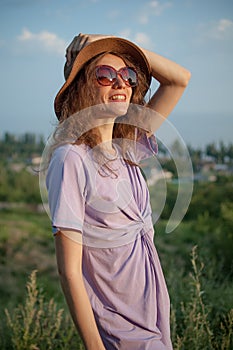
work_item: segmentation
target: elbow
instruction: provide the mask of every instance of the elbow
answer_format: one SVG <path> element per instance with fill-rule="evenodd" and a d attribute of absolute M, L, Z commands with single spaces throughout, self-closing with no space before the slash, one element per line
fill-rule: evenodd
<path fill-rule="evenodd" d="M 66 284 L 73 281 L 78 281 L 76 280 L 82 279 L 82 271 L 78 268 L 79 267 L 70 269 L 66 268 L 62 267 L 64 268 L 58 266 L 58 269 L 57 269 L 59 277 L 61 284 Z"/>
<path fill-rule="evenodd" d="M 59 278 L 61 285 L 64 285 L 67 281 L 69 279 L 68 275 L 69 276 L 63 268 L 59 267 L 58 266 L 57 270 Z"/>
<path fill-rule="evenodd" d="M 176 77 L 176 78 L 172 80 L 165 83 L 164 85 L 171 86 L 178 88 L 180 88 L 185 89 L 188 85 L 191 78 L 191 72 L 188 70 L 184 68 L 182 68 L 182 69 Z"/>
<path fill-rule="evenodd" d="M 191 78 L 191 73 L 190 71 L 185 69 L 184 75 L 183 77 L 182 86 L 186 88 L 188 85 Z"/>
<path fill-rule="evenodd" d="M 70 273 L 72 272 L 67 273 L 61 272 L 63 273 L 59 273 L 59 278 L 60 284 L 64 293 L 66 294 L 67 290 L 69 290 L 75 286 L 79 286 L 83 284 L 83 280 L 82 275 L 76 272 L 74 273 Z"/>
<path fill-rule="evenodd" d="M 64 278 L 65 278 L 66 274 L 65 270 L 63 270 L 65 269 L 59 266 L 57 266 L 57 270 L 58 274 L 60 280 Z"/>

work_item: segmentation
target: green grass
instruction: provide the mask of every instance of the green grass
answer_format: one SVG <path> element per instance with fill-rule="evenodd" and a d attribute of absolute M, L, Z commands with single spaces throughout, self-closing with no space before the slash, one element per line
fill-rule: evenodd
<path fill-rule="evenodd" d="M 1 300 L 3 304 L 8 303 L 15 305 L 15 303 L 21 301 L 27 279 L 32 270 L 39 270 L 39 281 L 48 286 L 47 291 L 50 295 L 57 294 L 55 286 L 57 278 L 55 262 L 54 247 L 50 224 L 47 215 L 43 214 L 39 214 L 32 211 L 25 211 L 22 209 L 11 211 L 12 210 L 1 211 L 0 222 L 1 231 L 0 236 L 0 251 L 1 255 L 0 274 L 1 278 L 0 289 Z"/>
<path fill-rule="evenodd" d="M 5 309 L 8 329 L 8 339 L 7 344 L 11 346 L 12 349 L 19 350 L 25 350 L 29 349 L 36 350 L 38 349 L 43 350 L 62 349 L 66 350 L 75 349 L 84 349 L 81 341 L 68 315 L 64 315 L 64 309 L 58 307 L 53 298 L 47 301 L 44 294 L 38 288 L 36 277 L 36 271 L 34 270 L 31 274 L 27 283 L 27 294 L 24 303 L 16 308 L 10 313 L 8 309 Z"/>
<path fill-rule="evenodd" d="M 41 214 L 28 210 L 17 210 L 1 211 L 0 222 L 0 293 L 1 301 L 0 310 L 1 314 L 0 325 L 0 346 L 1 350 L 12 349 L 24 350 L 33 349 L 82 349 L 80 340 L 73 326 L 61 291 L 57 274 L 53 240 L 49 220 L 46 214 Z M 155 244 L 159 253 L 167 282 L 172 304 L 171 321 L 172 338 L 175 350 L 197 350 L 210 349 L 229 350 L 233 348 L 232 331 L 233 315 L 232 304 L 233 284 L 230 272 L 224 270 L 224 260 L 216 260 L 215 245 L 219 238 L 219 228 L 214 230 L 213 222 L 209 222 L 209 217 L 197 219 L 202 223 L 201 229 L 196 227 L 196 221 L 183 222 L 172 234 L 164 234 L 165 221 L 159 221 L 156 226 Z M 227 208 L 224 212 L 224 222 L 228 219 L 230 224 L 232 220 Z"/>

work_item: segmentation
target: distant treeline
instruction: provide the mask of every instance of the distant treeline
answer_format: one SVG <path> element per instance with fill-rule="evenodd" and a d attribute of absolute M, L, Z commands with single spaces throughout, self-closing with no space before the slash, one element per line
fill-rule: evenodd
<path fill-rule="evenodd" d="M 202 148 L 197 146 L 195 149 L 192 145 L 187 145 L 188 150 L 190 155 L 192 159 L 201 159 L 205 158 L 209 156 L 210 157 L 217 163 L 225 163 L 231 161 L 233 161 L 233 143 L 230 143 L 226 144 L 222 141 L 219 142 L 214 142 L 206 144 L 207 145 Z M 158 142 L 160 154 L 161 153 L 166 155 L 167 154 L 167 150 L 164 146 L 164 145 L 159 142 Z M 179 147 L 178 143 L 180 142 L 179 141 L 175 141 L 174 143 L 174 147 Z"/>
<path fill-rule="evenodd" d="M 6 132 L 0 139 L 0 152 L 2 161 L 8 161 L 19 160 L 26 161 L 34 155 L 41 155 L 45 146 L 45 141 L 43 135 L 37 135 L 33 133 L 27 133 L 20 135 L 16 135 Z"/>
<path fill-rule="evenodd" d="M 17 159 L 25 160 L 29 158 L 33 155 L 41 155 L 45 146 L 45 140 L 43 136 L 32 133 L 25 133 L 21 135 L 17 135 L 7 132 L 0 138 L 0 152 L 2 160 L 12 160 Z M 226 144 L 222 141 L 218 143 L 211 143 L 207 144 L 202 148 L 198 147 L 194 148 L 193 146 L 187 145 L 191 158 L 194 163 L 207 156 L 211 157 L 216 163 L 233 163 L 233 143 Z M 158 141 L 159 147 L 159 153 L 165 156 L 168 154 L 168 150 L 166 148 L 162 143 Z M 174 148 L 178 146 L 179 141 L 175 141 Z"/>

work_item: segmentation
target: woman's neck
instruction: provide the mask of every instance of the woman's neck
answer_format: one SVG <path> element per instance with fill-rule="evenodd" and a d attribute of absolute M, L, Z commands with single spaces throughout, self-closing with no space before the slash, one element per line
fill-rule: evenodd
<path fill-rule="evenodd" d="M 98 131 L 100 136 L 100 140 L 101 146 L 102 147 L 107 150 L 112 150 L 112 139 L 113 129 L 114 123 L 113 122 L 111 123 L 107 123 L 98 126 Z"/>

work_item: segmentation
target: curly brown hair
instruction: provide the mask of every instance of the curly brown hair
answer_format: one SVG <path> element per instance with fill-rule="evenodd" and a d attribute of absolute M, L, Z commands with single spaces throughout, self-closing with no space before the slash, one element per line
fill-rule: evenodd
<path fill-rule="evenodd" d="M 147 91 L 148 85 L 146 78 L 138 65 L 134 62 L 133 58 L 126 55 L 122 55 L 114 52 L 106 52 L 95 57 L 88 62 L 79 73 L 67 90 L 62 107 L 61 116 L 58 124 L 48 142 L 48 146 L 44 155 L 43 160 L 42 170 L 47 169 L 53 153 L 57 147 L 67 144 L 83 144 L 89 146 L 94 152 L 99 163 L 103 163 L 102 151 L 100 153 L 98 147 L 101 143 L 101 138 L 97 127 L 93 127 L 93 119 L 101 106 L 95 105 L 96 93 L 95 83 L 93 84 L 95 77 L 94 71 L 99 59 L 108 53 L 121 57 L 127 66 L 133 67 L 137 70 L 138 78 L 138 85 L 132 88 L 132 94 L 130 104 L 126 115 L 117 117 L 114 122 L 113 133 L 112 137 L 121 148 L 123 157 L 127 163 L 134 165 L 138 165 L 128 157 L 128 150 L 131 151 L 135 141 L 139 140 L 146 131 L 142 116 L 142 111 L 145 101 L 142 91 Z M 114 172 L 109 165 L 105 162 L 104 167 L 114 174 Z"/>
<path fill-rule="evenodd" d="M 137 105 L 145 106 L 145 100 L 142 91 L 148 90 L 147 81 L 139 66 L 135 63 L 132 57 L 114 52 L 106 52 L 96 56 L 86 63 L 67 90 L 61 110 L 61 117 L 59 121 L 60 124 L 67 120 L 71 116 L 87 108 L 95 105 L 95 96 L 96 89 L 94 83 L 95 76 L 94 71 L 98 61 L 107 54 L 112 54 L 121 58 L 127 66 L 133 67 L 137 70 L 138 78 L 138 85 L 132 88 L 132 92 L 131 103 Z M 113 138 L 122 138 L 133 139 L 135 134 L 135 126 L 128 123 L 121 123 L 121 116 L 118 117 L 114 123 L 113 134 Z M 75 142 L 86 144 L 92 148 L 96 146 L 101 141 L 98 132 L 98 128 L 92 128 L 80 134 Z M 78 121 L 76 118 L 76 128 L 78 123 L 79 130 L 83 130 L 82 125 L 83 121 L 80 117 Z M 88 117 L 84 118 L 84 123 L 86 123 Z"/>

